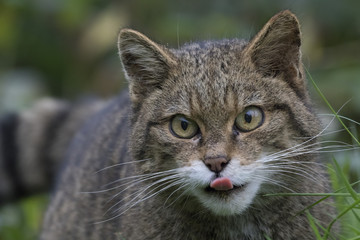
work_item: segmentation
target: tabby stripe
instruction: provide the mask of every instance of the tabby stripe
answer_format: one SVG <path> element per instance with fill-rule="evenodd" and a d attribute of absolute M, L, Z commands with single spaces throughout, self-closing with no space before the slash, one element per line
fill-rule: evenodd
<path fill-rule="evenodd" d="M 56 114 L 51 120 L 49 124 L 45 127 L 44 136 L 44 140 L 41 147 L 40 158 L 40 165 L 42 166 L 43 174 L 49 182 L 43 184 L 50 184 L 54 182 L 52 181 L 56 174 L 55 171 L 58 166 L 54 166 L 55 163 L 57 163 L 55 159 L 51 159 L 51 156 L 48 154 L 51 152 L 50 150 L 56 139 L 59 134 L 59 130 L 69 116 L 71 109 L 65 108 L 60 111 L 56 113 Z M 36 189 L 39 190 L 43 190 L 47 189 L 48 185 L 44 187 L 43 185 L 44 189 Z"/>
<path fill-rule="evenodd" d="M 299 131 L 301 136 L 308 136 L 310 137 L 311 135 L 307 130 L 304 125 L 300 123 L 302 122 L 297 121 L 296 116 L 295 118 L 296 114 L 293 111 L 291 107 L 285 104 L 275 104 L 274 107 L 274 109 L 284 110 L 289 113 L 290 117 L 290 118 L 293 123 L 294 128 Z"/>
<path fill-rule="evenodd" d="M 22 197 L 26 193 L 21 176 L 19 173 L 18 164 L 18 150 L 16 134 L 19 123 L 19 116 L 15 113 L 11 113 L 6 115 L 0 119 L 0 137 L 1 139 L 0 144 L 2 144 L 1 148 L 3 152 L 3 156 L 5 172 L 8 176 L 11 183 L 12 183 L 14 196 L 10 196 L 16 198 Z"/>
<path fill-rule="evenodd" d="M 141 147 L 140 152 L 138 152 L 135 160 L 139 160 L 147 158 L 149 156 L 146 156 L 147 150 L 147 144 L 145 144 L 150 142 L 150 130 L 152 126 L 158 125 L 158 123 L 150 121 L 149 121 L 146 126 L 145 131 L 144 144 L 142 148 Z"/>

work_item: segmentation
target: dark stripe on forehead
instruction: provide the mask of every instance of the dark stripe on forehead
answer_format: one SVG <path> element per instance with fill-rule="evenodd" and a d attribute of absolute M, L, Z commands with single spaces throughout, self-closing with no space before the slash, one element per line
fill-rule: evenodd
<path fill-rule="evenodd" d="M 190 113 L 193 113 L 195 111 L 194 106 L 194 101 L 195 97 L 193 91 L 190 91 L 188 95 L 188 104 Z"/>
<path fill-rule="evenodd" d="M 199 89 L 197 85 L 196 88 L 195 86 L 191 91 L 192 99 L 191 97 L 192 102 L 189 103 L 192 111 L 190 112 L 193 114 L 198 114 L 203 111 L 202 106 L 202 97 L 203 93 L 202 89 Z M 202 79 L 198 80 L 200 81 L 204 80 Z M 202 77 L 203 79 L 203 76 Z"/>

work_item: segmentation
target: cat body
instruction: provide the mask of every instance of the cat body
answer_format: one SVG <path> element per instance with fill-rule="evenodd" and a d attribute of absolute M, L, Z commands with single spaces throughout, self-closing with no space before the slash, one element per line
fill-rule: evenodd
<path fill-rule="evenodd" d="M 259 239 L 314 239 L 314 234 L 309 224 L 307 214 L 297 214 L 318 199 L 306 196 L 266 196 L 266 194 L 290 192 L 306 193 L 313 192 L 327 192 L 327 180 L 314 148 L 318 147 L 317 137 L 320 133 L 320 123 L 311 108 L 301 63 L 299 25 L 295 16 L 287 10 L 274 16 L 250 42 L 238 39 L 190 43 L 179 49 L 169 49 L 157 44 L 136 31 L 124 29 L 119 34 L 119 53 L 129 85 L 129 91 L 98 107 L 92 116 L 84 114 L 85 124 L 75 135 L 65 156 L 65 162 L 58 178 L 44 222 L 41 239 Z M 308 210 L 324 226 L 330 222 L 335 209 L 326 201 Z"/>

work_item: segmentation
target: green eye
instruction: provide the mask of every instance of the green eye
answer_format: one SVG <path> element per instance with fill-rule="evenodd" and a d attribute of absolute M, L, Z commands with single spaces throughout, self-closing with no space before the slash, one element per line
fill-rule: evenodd
<path fill-rule="evenodd" d="M 177 115 L 171 120 L 170 125 L 170 129 L 173 135 L 179 138 L 189 139 L 193 137 L 198 133 L 199 129 L 198 125 L 193 121 L 189 119 L 182 115 Z"/>
<path fill-rule="evenodd" d="M 254 106 L 251 106 L 246 108 L 243 112 L 238 115 L 235 121 L 235 125 L 237 129 L 243 132 L 248 132 L 253 130 L 261 126 L 264 120 L 264 115 L 263 111 L 259 108 Z"/>

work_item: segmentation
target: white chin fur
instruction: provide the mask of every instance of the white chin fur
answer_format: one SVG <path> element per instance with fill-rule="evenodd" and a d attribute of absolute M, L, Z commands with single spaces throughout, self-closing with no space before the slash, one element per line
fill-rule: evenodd
<path fill-rule="evenodd" d="M 191 194 L 198 198 L 199 201 L 208 209 L 215 214 L 225 216 L 239 214 L 245 211 L 250 206 L 260 187 L 262 181 L 252 178 L 255 173 L 256 166 L 241 166 L 234 161 L 230 161 L 230 163 L 220 175 L 223 177 L 228 177 L 236 187 L 245 184 L 241 189 L 234 189 L 227 193 L 219 191 L 215 192 L 205 190 L 209 185 L 211 181 L 214 177 L 214 173 L 209 170 L 201 161 L 196 161 L 190 166 L 182 169 L 188 178 L 187 181 L 192 184 Z"/>
<path fill-rule="evenodd" d="M 195 194 L 204 206 L 215 214 L 224 216 L 231 215 L 240 214 L 248 208 L 252 202 L 260 186 L 260 182 L 254 181 L 247 184 L 242 189 L 236 190 L 232 193 L 224 195 L 215 193 L 199 192 Z"/>

